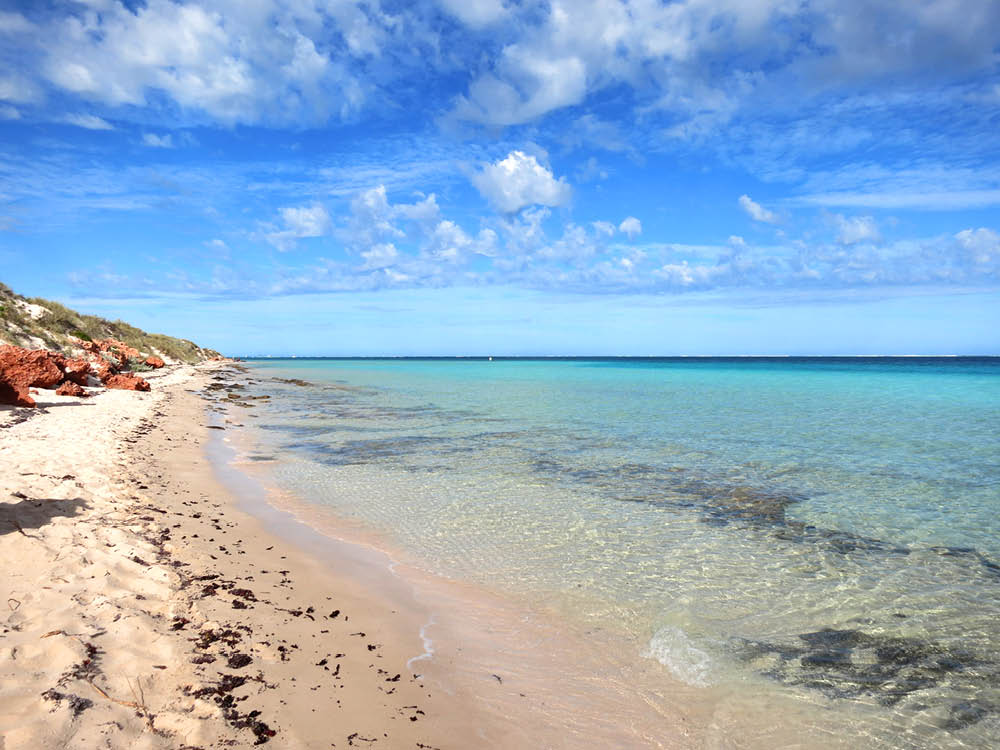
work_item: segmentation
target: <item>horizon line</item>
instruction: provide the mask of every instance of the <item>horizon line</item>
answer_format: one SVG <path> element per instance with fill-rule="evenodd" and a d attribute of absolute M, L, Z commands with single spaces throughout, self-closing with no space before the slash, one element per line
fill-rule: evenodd
<path fill-rule="evenodd" d="M 734 358 L 757 359 L 788 359 L 792 358 L 825 359 L 849 358 L 860 359 L 901 358 L 922 359 L 1000 358 L 1000 354 L 713 354 L 698 354 L 642 355 L 620 354 L 615 355 L 593 354 L 534 354 L 512 355 L 461 354 L 457 355 L 437 354 L 414 354 L 400 355 L 388 354 L 366 355 L 311 355 L 285 354 L 279 355 L 242 354 L 229 356 L 239 359 L 448 359 L 478 359 L 485 360 L 534 359 L 719 359 Z"/>

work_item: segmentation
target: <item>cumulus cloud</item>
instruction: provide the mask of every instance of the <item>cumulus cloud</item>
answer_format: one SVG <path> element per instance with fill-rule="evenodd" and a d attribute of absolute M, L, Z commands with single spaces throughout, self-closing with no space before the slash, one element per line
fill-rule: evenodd
<path fill-rule="evenodd" d="M 881 240 L 881 236 L 874 218 L 870 216 L 845 217 L 838 214 L 833 217 L 838 227 L 837 241 L 843 245 L 852 245 L 866 241 L 873 242 Z"/>
<path fill-rule="evenodd" d="M 311 206 L 293 207 L 288 207 L 281 209 L 281 215 L 287 227 L 301 237 L 315 237 L 326 233 L 330 227 L 330 218 L 325 208 L 321 204 L 315 203 Z"/>
<path fill-rule="evenodd" d="M 44 52 L 36 75 L 64 93 L 114 106 L 146 106 L 164 97 L 184 110 L 202 114 L 225 124 L 268 122 L 321 122 L 356 112 L 370 88 L 358 71 L 362 60 L 379 53 L 381 42 L 392 27 L 392 20 L 380 12 L 376 2 L 277 2 L 236 3 L 231 0 L 204 0 L 200 3 L 153 0 L 138 5 L 106 0 L 99 13 L 83 8 L 53 18 L 37 32 Z"/>
<path fill-rule="evenodd" d="M 173 140 L 170 134 L 159 135 L 151 133 L 143 133 L 142 140 L 145 146 L 157 148 L 173 148 L 174 146 Z"/>
<path fill-rule="evenodd" d="M 491 256 L 495 254 L 498 240 L 496 232 L 490 229 L 484 229 L 475 237 L 471 236 L 456 223 L 448 219 L 438 223 L 422 245 L 422 256 L 437 261 L 443 261 L 454 264 L 465 261 L 473 254 Z"/>
<path fill-rule="evenodd" d="M 398 250 L 393 243 L 380 243 L 361 253 L 364 263 L 361 268 L 363 270 L 369 270 L 382 269 L 392 265 L 398 260 L 399 256 Z"/>
<path fill-rule="evenodd" d="M 955 235 L 956 240 L 969 261 L 976 266 L 996 265 L 1000 258 L 1000 234 L 988 228 L 962 230 Z"/>
<path fill-rule="evenodd" d="M 324 206 L 317 202 L 307 206 L 287 207 L 280 209 L 280 214 L 283 226 L 265 234 L 266 240 L 280 251 L 288 251 L 295 247 L 298 239 L 304 238 L 319 237 L 329 233 L 332 227 L 332 223 L 328 213 Z"/>
<path fill-rule="evenodd" d="M 658 109 L 670 112 L 669 133 L 693 138 L 729 119 L 758 94 L 803 87 L 812 92 L 890 80 L 920 82 L 971 80 L 970 74 L 993 71 L 1000 9 L 996 3 L 968 0 L 909 2 L 838 0 L 736 2 L 732 0 L 559 0 L 519 3 L 502 0 L 440 0 L 412 4 L 374 0 L 145 0 L 89 0 L 80 3 L 24 4 L 24 13 L 0 11 L 0 33 L 15 49 L 32 86 L 54 87 L 59 94 L 123 109 L 148 107 L 226 124 L 315 124 L 356 116 L 364 107 L 399 106 L 401 80 L 464 121 L 503 126 L 529 122 L 561 109 L 580 105 L 602 90 L 629 89 L 645 112 Z M 571 135 L 616 151 L 629 150 L 628 135 L 582 111 Z M 471 82 L 456 92 L 450 85 L 422 85 L 436 72 L 450 77 L 456 70 L 472 70 Z M 441 13 L 458 20 L 456 24 L 441 24 Z"/>
<path fill-rule="evenodd" d="M 621 232 L 629 237 L 629 239 L 634 239 L 642 233 L 642 226 L 640 220 L 630 215 L 621 222 L 618 228 Z"/>
<path fill-rule="evenodd" d="M 571 199 L 571 188 L 562 176 L 557 179 L 551 171 L 539 163 L 535 156 L 516 150 L 505 158 L 487 166 L 472 178 L 472 182 L 481 194 L 498 210 L 505 213 L 515 213 L 530 205 L 539 205 L 552 207 L 564 205 Z"/>
<path fill-rule="evenodd" d="M 91 130 L 115 130 L 114 126 L 102 118 L 92 115 L 81 114 L 67 115 L 62 121 L 68 124 Z"/>
<path fill-rule="evenodd" d="M 775 213 L 765 208 L 751 199 L 748 195 L 744 194 L 738 200 L 740 207 L 755 221 L 767 223 L 775 223 L 778 218 Z"/>
<path fill-rule="evenodd" d="M 542 10 L 533 7 L 516 37 L 455 102 L 454 113 L 459 118 L 491 125 L 523 124 L 559 108 L 574 106 L 596 91 L 626 85 L 680 119 L 670 132 L 682 138 L 696 137 L 726 121 L 760 89 L 795 80 L 833 86 L 877 81 L 891 75 L 931 81 L 964 72 L 993 70 L 1000 7 L 980 0 L 955 0 L 949 3 L 903 3 L 826 0 L 803 3 L 774 0 L 735 3 L 731 0 L 678 0 L 669 4 L 639 0 L 552 0 Z"/>
<path fill-rule="evenodd" d="M 365 251 L 377 245 L 400 240 L 406 237 L 406 233 L 398 224 L 403 221 L 416 222 L 419 231 L 424 231 L 438 220 L 440 211 L 434 194 L 427 195 L 413 203 L 391 203 L 384 184 L 359 192 L 352 200 L 346 226 L 338 231 L 346 245 L 355 252 Z"/>

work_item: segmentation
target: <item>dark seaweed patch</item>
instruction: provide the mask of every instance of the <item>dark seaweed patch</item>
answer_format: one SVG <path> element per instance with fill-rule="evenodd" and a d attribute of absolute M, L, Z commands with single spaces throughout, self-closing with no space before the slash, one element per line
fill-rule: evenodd
<path fill-rule="evenodd" d="M 818 631 L 801 634 L 795 643 L 774 643 L 752 640 L 740 640 L 734 650 L 737 658 L 750 665 L 765 661 L 769 665 L 761 670 L 764 675 L 781 683 L 818 690 L 833 698 L 850 699 L 869 696 L 886 706 L 892 706 L 915 694 L 921 694 L 922 700 L 929 703 L 945 699 L 922 692 L 951 682 L 961 672 L 963 685 L 969 686 L 993 684 L 1000 674 L 994 664 L 986 663 L 969 652 L 914 638 L 866 633 L 860 630 L 826 628 Z M 949 717 L 941 724 L 944 729 L 959 729 L 977 722 L 996 710 L 993 705 L 976 701 L 958 701 L 949 706 Z"/>

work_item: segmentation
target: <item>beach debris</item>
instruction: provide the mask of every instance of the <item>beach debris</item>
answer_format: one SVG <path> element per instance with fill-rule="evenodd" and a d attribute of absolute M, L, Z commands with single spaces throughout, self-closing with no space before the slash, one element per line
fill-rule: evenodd
<path fill-rule="evenodd" d="M 239 669 L 244 667 L 253 662 L 253 659 L 249 655 L 242 653 L 235 652 L 229 656 L 227 662 L 227 666 L 232 669 Z"/>
<path fill-rule="evenodd" d="M 72 712 L 75 718 L 94 705 L 92 700 L 73 694 L 63 693 L 51 688 L 41 694 L 41 697 L 47 700 L 58 703 L 65 701 Z"/>

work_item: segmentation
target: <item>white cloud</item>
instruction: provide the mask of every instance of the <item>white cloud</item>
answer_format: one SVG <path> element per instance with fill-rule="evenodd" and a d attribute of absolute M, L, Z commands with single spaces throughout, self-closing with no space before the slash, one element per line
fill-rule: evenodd
<path fill-rule="evenodd" d="M 142 140 L 146 146 L 157 148 L 174 148 L 173 138 L 169 133 L 161 136 L 153 133 L 143 133 Z"/>
<path fill-rule="evenodd" d="M 325 208 L 321 204 L 315 203 L 311 206 L 289 207 L 281 209 L 281 215 L 287 227 L 301 237 L 314 237 L 323 235 L 328 231 L 331 225 L 330 218 Z"/>
<path fill-rule="evenodd" d="M 23 75 L 11 73 L 0 77 L 0 101 L 5 101 L 17 103 L 32 103 L 41 100 L 41 92 L 37 85 Z"/>
<path fill-rule="evenodd" d="M 21 118 L 20 112 L 14 107 L 7 105 L 0 105 L 0 119 L 7 120 L 16 120 Z"/>
<path fill-rule="evenodd" d="M 714 277 L 719 276 L 722 269 L 718 266 L 690 265 L 686 260 L 678 264 L 665 264 L 652 272 L 654 276 L 664 281 L 671 286 L 676 286 L 684 288 L 710 285 Z"/>
<path fill-rule="evenodd" d="M 680 117 L 671 134 L 686 138 L 697 137 L 727 121 L 760 90 L 804 82 L 808 90 L 884 80 L 886 76 L 919 80 L 954 80 L 956 73 L 992 71 L 995 62 L 996 28 L 1000 23 L 1000 6 L 978 0 L 908 3 L 855 0 L 814 0 L 808 3 L 785 0 L 676 0 L 667 4 L 650 0 L 555 0 L 525 11 L 519 32 L 455 103 L 454 114 L 462 119 L 493 125 L 526 123 L 553 110 L 577 104 L 595 91 L 625 85 Z"/>
<path fill-rule="evenodd" d="M 22 34 L 35 30 L 35 25 L 32 23 L 20 13 L 12 12 L 0 11 L 0 33 L 13 34 Z"/>
<path fill-rule="evenodd" d="M 471 28 L 478 29 L 495 23 L 505 16 L 507 12 L 503 0 L 437 0 L 446 11 Z"/>
<path fill-rule="evenodd" d="M 752 200 L 749 196 L 744 194 L 738 200 L 740 207 L 755 221 L 767 223 L 775 223 L 778 218 L 776 214 Z"/>
<path fill-rule="evenodd" d="M 355 113 L 366 97 L 366 83 L 353 71 L 354 62 L 378 53 L 394 22 L 372 2 L 329 2 L 262 0 L 250 3 L 227 0 L 204 0 L 198 3 L 151 0 L 132 9 L 119 0 L 107 0 L 98 14 L 90 10 L 70 11 L 42 28 L 36 37 L 43 42 L 44 56 L 38 73 L 51 84 L 69 93 L 113 106 L 126 105 L 144 106 L 164 96 L 183 109 L 205 114 L 222 123 L 291 122 L 318 122 Z"/>
<path fill-rule="evenodd" d="M 571 189 L 564 178 L 556 179 L 552 172 L 540 164 L 534 157 L 516 149 L 505 158 L 487 166 L 472 178 L 473 184 L 486 199 L 499 210 L 505 213 L 515 213 L 530 205 L 558 206 L 566 204 L 571 198 Z"/>
<path fill-rule="evenodd" d="M 603 221 L 595 221 L 591 223 L 591 225 L 597 234 L 609 237 L 614 236 L 616 229 L 615 227 L 611 222 Z"/>
<path fill-rule="evenodd" d="M 431 222 L 436 220 L 440 214 L 440 210 L 436 200 L 436 194 L 430 194 L 418 202 L 411 204 L 396 204 L 391 207 L 393 215 L 411 220 Z"/>
<path fill-rule="evenodd" d="M 379 244 L 403 239 L 408 235 L 397 225 L 401 221 L 415 222 L 418 226 L 417 234 L 427 231 L 438 221 L 440 210 L 434 194 L 430 194 L 411 204 L 390 202 L 384 184 L 358 193 L 351 201 L 351 209 L 346 226 L 338 232 L 347 246 L 355 252 L 365 251 Z"/>
<path fill-rule="evenodd" d="M 835 215 L 834 218 L 838 227 L 837 241 L 843 245 L 852 245 L 867 241 L 879 241 L 881 236 L 874 218 L 870 216 L 845 217 L 841 215 Z"/>
<path fill-rule="evenodd" d="M 633 239 L 642 233 L 642 226 L 640 220 L 630 215 L 621 222 L 618 228 L 620 231 L 629 237 L 629 239 Z"/>
<path fill-rule="evenodd" d="M 461 258 L 464 252 L 468 248 L 472 241 L 462 228 L 453 222 L 447 220 L 439 223 L 432 234 L 426 250 L 429 255 L 436 259 L 454 262 Z"/>
<path fill-rule="evenodd" d="M 445 220 L 438 223 L 428 238 L 423 249 L 424 255 L 430 259 L 455 263 L 466 260 L 470 254 L 477 254 L 487 256 L 495 256 L 498 239 L 497 235 L 492 229 L 483 229 L 475 239 L 466 233 L 460 226 L 449 220 Z"/>
<path fill-rule="evenodd" d="M 293 249 L 296 245 L 298 239 L 304 238 L 319 237 L 329 233 L 332 228 L 332 223 L 326 210 L 319 202 L 308 206 L 284 207 L 279 211 L 283 224 L 283 228 L 269 232 L 264 236 L 267 241 L 282 252 Z"/>
<path fill-rule="evenodd" d="M 365 261 L 361 268 L 365 270 L 383 269 L 396 263 L 399 258 L 399 254 L 397 248 L 391 243 L 382 243 L 373 246 L 367 250 L 362 252 L 361 256 Z"/>
<path fill-rule="evenodd" d="M 967 255 L 968 259 L 976 266 L 985 266 L 1000 260 L 1000 234 L 987 228 L 961 230 L 954 237 Z"/>
<path fill-rule="evenodd" d="M 101 118 L 93 115 L 77 114 L 69 115 L 63 118 L 63 122 L 83 128 L 93 130 L 115 130 L 114 125 Z"/>
<path fill-rule="evenodd" d="M 221 239 L 216 238 L 205 242 L 204 245 L 210 249 L 222 251 L 226 251 L 229 249 L 227 244 Z"/>
<path fill-rule="evenodd" d="M 890 190 L 874 192 L 841 192 L 805 195 L 796 201 L 801 204 L 840 208 L 899 209 L 922 209 L 940 211 L 947 211 L 1000 205 L 1000 190 L 994 189 L 967 190 L 963 189 L 945 191 L 935 190 Z"/>

